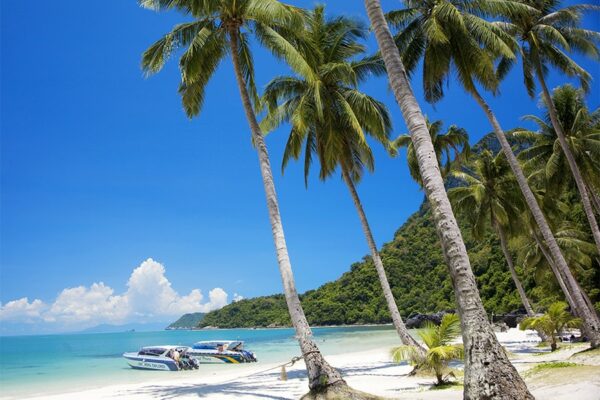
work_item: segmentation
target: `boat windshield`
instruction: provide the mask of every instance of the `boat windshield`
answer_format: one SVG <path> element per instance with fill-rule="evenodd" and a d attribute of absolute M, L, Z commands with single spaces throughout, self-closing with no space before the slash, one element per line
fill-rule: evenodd
<path fill-rule="evenodd" d="M 165 351 L 165 349 L 161 348 L 143 348 L 139 351 L 138 355 L 143 356 L 141 355 L 152 356 L 158 356 L 162 355 Z"/>

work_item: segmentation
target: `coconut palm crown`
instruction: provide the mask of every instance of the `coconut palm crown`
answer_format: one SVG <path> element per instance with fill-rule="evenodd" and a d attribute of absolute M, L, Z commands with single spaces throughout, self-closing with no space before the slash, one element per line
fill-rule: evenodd
<path fill-rule="evenodd" d="M 433 145 L 443 178 L 446 177 L 452 168 L 458 167 L 470 157 L 470 150 L 467 131 L 452 124 L 445 133 L 441 133 L 443 122 L 439 120 L 432 122 L 427 121 L 428 129 Z M 392 144 L 393 148 L 407 147 L 407 161 L 411 177 L 422 187 L 422 181 L 419 170 L 413 143 L 409 134 L 402 134 L 397 137 Z"/>
<path fill-rule="evenodd" d="M 518 40 L 520 45 L 519 50 L 522 59 L 522 63 L 524 83 L 528 93 L 532 98 L 535 94 L 535 86 L 534 77 L 539 74 L 538 79 L 542 79 L 547 73 L 550 66 L 556 68 L 565 75 L 578 78 L 583 88 L 587 91 L 591 82 L 591 75 L 573 60 L 568 53 L 573 52 L 582 54 L 596 60 L 600 59 L 600 51 L 597 46 L 600 42 L 600 33 L 592 30 L 580 28 L 584 12 L 592 10 L 600 10 L 600 5 L 579 4 L 561 7 L 561 0 L 520 0 L 530 7 L 530 12 L 512 13 L 507 22 L 499 22 L 493 23 L 504 29 Z"/>
<path fill-rule="evenodd" d="M 590 112 L 585 104 L 583 91 L 567 84 L 553 90 L 553 102 L 571 150 L 577 162 L 594 204 L 600 190 L 600 108 Z M 512 132 L 514 136 L 531 141 L 532 145 L 519 154 L 519 158 L 524 162 L 524 166 L 527 171 L 534 173 L 541 170 L 548 181 L 547 187 L 552 190 L 561 189 L 569 180 L 570 175 L 562 173 L 569 168 L 546 109 L 546 115 L 542 118 L 532 115 L 528 115 L 522 118 L 537 123 L 538 131 L 519 130 Z"/>
<path fill-rule="evenodd" d="M 386 17 L 390 23 L 398 32 L 394 38 L 400 52 L 407 73 L 413 74 L 419 65 L 419 60 L 424 59 L 422 74 L 425 97 L 428 102 L 436 102 L 444 96 L 444 87 L 454 72 L 463 87 L 469 92 L 476 92 L 476 84 L 480 84 L 484 89 L 497 92 L 500 80 L 514 59 L 517 46 L 515 39 L 498 26 L 486 20 L 483 16 L 510 15 L 528 8 L 511 1 L 417 0 L 404 0 L 406 8 L 389 12 Z M 495 60 L 501 58 L 500 68 L 496 71 Z"/>
<path fill-rule="evenodd" d="M 182 0 L 140 0 L 141 6 L 156 11 L 174 9 L 194 18 L 193 21 L 176 25 L 173 29 L 145 51 L 142 60 L 142 68 L 149 75 L 160 71 L 173 53 L 178 50 L 183 49 L 179 62 L 181 73 L 181 83 L 179 89 L 185 111 L 189 117 L 199 114 L 203 105 L 206 86 L 222 61 L 235 48 L 238 55 L 243 76 L 252 100 L 257 104 L 258 98 L 254 78 L 254 64 L 249 42 L 251 33 L 255 35 L 261 43 L 276 55 L 280 55 L 288 50 L 290 45 L 279 32 L 301 25 L 303 13 L 298 9 L 275 0 L 202 1 Z"/>
<path fill-rule="evenodd" d="M 326 20 L 324 6 L 317 6 L 307 20 L 306 30 L 298 36 L 295 43 L 305 68 L 296 70 L 296 75 L 276 77 L 266 87 L 263 98 L 269 112 L 261 124 L 265 131 L 271 131 L 284 122 L 290 122 L 291 129 L 283 156 L 282 167 L 283 171 L 291 158 L 298 159 L 304 155 L 304 172 L 306 185 L 313 158 L 317 156 L 320 166 L 319 177 L 323 180 L 332 175 L 338 166 L 344 165 L 355 181 L 361 178 L 364 168 L 372 171 L 374 167 L 374 157 L 365 137 L 369 135 L 387 147 L 391 128 L 391 120 L 385 105 L 359 90 L 358 85 L 370 76 L 383 74 L 385 70 L 382 61 L 374 57 L 356 58 L 365 52 L 365 46 L 358 41 L 367 37 L 368 30 L 361 22 L 345 17 Z"/>

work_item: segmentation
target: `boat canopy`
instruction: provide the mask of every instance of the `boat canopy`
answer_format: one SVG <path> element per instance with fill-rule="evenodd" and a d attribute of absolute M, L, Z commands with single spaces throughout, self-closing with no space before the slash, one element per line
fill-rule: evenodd
<path fill-rule="evenodd" d="M 202 349 L 211 350 L 216 349 L 219 347 L 223 347 L 224 350 L 231 350 L 233 351 L 238 350 L 242 350 L 244 342 L 242 341 L 220 340 L 215 340 L 211 341 L 201 341 L 197 342 L 193 345 L 193 349 Z"/>

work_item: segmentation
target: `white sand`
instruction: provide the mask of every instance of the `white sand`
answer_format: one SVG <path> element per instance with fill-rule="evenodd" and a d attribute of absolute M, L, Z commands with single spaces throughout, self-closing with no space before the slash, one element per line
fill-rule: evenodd
<path fill-rule="evenodd" d="M 158 382 L 110 386 L 99 389 L 87 390 L 37 398 L 57 400 L 142 399 L 254 399 L 266 400 L 285 399 L 297 399 L 308 390 L 303 362 L 287 368 L 288 381 L 280 381 L 280 369 L 266 370 L 277 366 L 272 364 L 256 364 L 246 368 L 201 376 L 201 370 L 197 377 L 179 377 L 175 374 Z M 522 332 L 513 328 L 508 332 L 498 334 L 499 339 L 511 354 L 511 359 L 521 374 L 525 376 L 528 385 L 538 400 L 600 400 L 600 355 L 578 356 L 574 359 L 568 359 L 572 354 L 585 348 L 581 345 L 542 355 L 533 355 L 543 350 L 536 348 L 538 338 L 534 332 Z M 441 390 L 430 390 L 433 377 L 407 377 L 411 367 L 392 363 L 389 356 L 389 347 L 372 351 L 329 356 L 327 360 L 342 372 L 344 377 L 353 388 L 388 398 L 411 399 L 462 399 L 462 391 L 460 387 Z M 539 362 L 566 360 L 587 365 L 575 368 L 544 370 L 538 373 L 527 371 Z"/>

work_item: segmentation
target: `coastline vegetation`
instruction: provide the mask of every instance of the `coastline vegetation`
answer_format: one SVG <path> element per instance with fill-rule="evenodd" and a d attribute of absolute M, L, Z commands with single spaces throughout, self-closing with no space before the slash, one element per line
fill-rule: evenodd
<path fill-rule="evenodd" d="M 349 388 L 339 371 L 329 365 L 312 339 L 311 324 L 393 322 L 404 344 L 411 344 L 402 321 L 414 311 L 457 310 L 457 316 L 445 316 L 439 328 L 427 327 L 441 340 L 425 342 L 429 350 L 451 347 L 441 329 L 449 336 L 457 334 L 460 321 L 465 363 L 464 398 L 534 398 L 496 338 L 487 311 L 509 311 L 523 306 L 530 317 L 527 323 L 552 337 L 561 330 L 547 317 L 560 307 L 560 326 L 579 324 L 593 348 L 600 346 L 599 273 L 600 232 L 597 225 L 600 160 L 600 112 L 586 110 L 582 95 L 563 87 L 551 93 L 544 79 L 550 68 L 580 80 L 582 90 L 588 90 L 590 76 L 569 57 L 573 51 L 600 60 L 600 33 L 580 28 L 583 12 L 599 9 L 591 4 L 562 7 L 558 0 L 404 1 L 404 8 L 384 14 L 379 0 L 365 0 L 365 10 L 380 51 L 375 55 L 363 55 L 367 31 L 359 22 L 343 17 L 327 18 L 321 5 L 311 12 L 273 0 L 140 0 L 141 6 L 158 11 L 176 10 L 189 17 L 146 50 L 141 65 L 148 74 L 159 72 L 173 53 L 179 49 L 180 93 L 188 117 L 198 116 L 205 100 L 204 90 L 223 58 L 231 56 L 237 87 L 259 162 L 284 294 L 240 301 L 205 316 L 201 325 L 263 326 L 292 324 L 307 367 L 309 394 L 304 398 L 373 398 Z M 338 172 L 347 185 L 358 212 L 371 254 L 339 279 L 301 296 L 297 293 L 284 234 L 265 135 L 284 122 L 291 126 L 283 162 L 303 155 L 306 174 L 314 158 L 319 163 L 322 180 Z M 364 168 L 373 171 L 373 159 L 366 137 L 371 136 L 393 154 L 399 146 L 408 146 L 410 171 L 425 192 L 427 202 L 379 252 L 375 245 L 356 187 Z M 446 135 L 439 135 L 440 122 L 428 123 L 409 83 L 416 68 L 422 68 L 426 101 L 434 103 L 443 97 L 445 85 L 454 75 L 479 106 L 491 124 L 496 141 L 486 137 L 470 159 L 467 134 L 452 125 Z M 548 115 L 537 119 L 540 135 L 518 129 L 506 132 L 484 96 L 498 93 L 504 77 L 520 59 L 526 88 L 532 98 L 537 80 Z M 360 91 L 360 84 L 371 75 L 386 75 L 410 134 L 390 142 L 390 113 L 383 104 Z M 290 66 L 292 76 L 274 78 L 261 98 L 255 79 L 252 47 L 257 43 Z M 454 347 L 430 365 L 442 383 L 441 370 L 449 359 L 463 356 Z M 560 185 L 554 183 L 559 165 L 568 166 L 570 174 L 561 174 Z M 548 315 L 535 317 L 534 313 L 548 307 Z M 579 319 L 569 319 L 566 304 Z"/>

